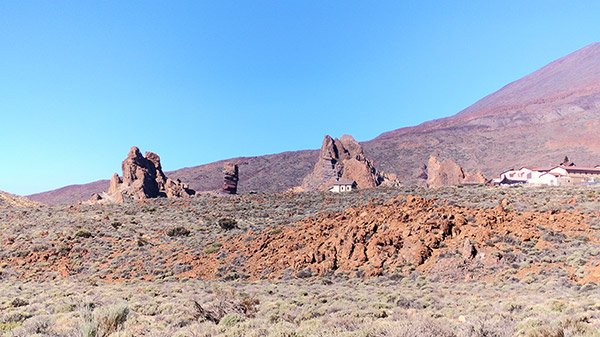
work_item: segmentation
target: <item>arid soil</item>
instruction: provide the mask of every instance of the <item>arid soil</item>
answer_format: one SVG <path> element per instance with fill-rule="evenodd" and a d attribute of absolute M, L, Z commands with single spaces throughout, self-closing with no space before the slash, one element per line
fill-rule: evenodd
<path fill-rule="evenodd" d="M 237 195 L 202 194 L 194 198 L 143 200 L 121 204 L 48 207 L 10 195 L 11 202 L 0 202 L 0 332 L 7 336 L 432 336 L 597 336 L 600 325 L 600 298 L 597 294 L 600 272 L 600 192 L 595 188 L 530 188 L 458 187 L 450 188 L 377 188 L 338 194 L 320 192 Z"/>
<path fill-rule="evenodd" d="M 411 195 L 397 195 L 386 200 L 378 199 L 337 211 L 306 216 L 302 201 L 293 209 L 284 210 L 277 216 L 299 216 L 297 222 L 286 224 L 264 221 L 261 225 L 244 227 L 261 220 L 243 215 L 245 210 L 260 211 L 266 221 L 278 207 L 263 196 L 243 196 L 245 202 L 231 204 L 240 212 L 217 213 L 209 207 L 224 201 L 222 196 L 203 197 L 202 206 L 198 200 L 148 200 L 129 205 L 121 214 L 115 212 L 117 206 L 97 208 L 80 205 L 62 209 L 59 213 L 68 226 L 52 226 L 56 212 L 52 209 L 36 209 L 5 215 L 5 224 L 17 223 L 33 215 L 40 219 L 39 223 L 6 230 L 0 235 L 3 251 L 0 262 L 6 271 L 17 277 L 42 279 L 73 276 L 88 276 L 110 281 L 136 280 L 153 280 L 159 277 L 214 279 L 272 279 L 286 276 L 301 277 L 339 273 L 362 277 L 390 274 L 406 275 L 415 270 L 430 275 L 455 280 L 474 278 L 492 280 L 515 268 L 515 264 L 534 263 L 530 271 L 534 273 L 549 269 L 566 274 L 575 282 L 597 281 L 600 276 L 595 257 L 592 252 L 582 252 L 587 262 L 579 266 L 561 257 L 573 246 L 597 244 L 600 233 L 596 223 L 600 212 L 560 209 L 520 211 L 514 209 L 509 196 L 497 201 L 493 208 L 473 207 L 451 204 L 447 200 L 429 199 Z M 304 194 L 286 193 L 274 197 L 292 202 Z M 567 198 L 561 204 L 577 207 L 577 198 Z M 510 277 L 526 277 L 529 273 L 521 270 Z M 167 208 L 171 215 L 165 218 Z"/>

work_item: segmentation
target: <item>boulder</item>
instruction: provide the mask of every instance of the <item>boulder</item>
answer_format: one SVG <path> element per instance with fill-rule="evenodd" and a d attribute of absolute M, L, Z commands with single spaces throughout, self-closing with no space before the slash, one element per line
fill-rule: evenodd
<path fill-rule="evenodd" d="M 471 259 L 475 256 L 477 252 L 475 247 L 471 242 L 469 239 L 466 239 L 463 244 L 461 248 L 461 253 L 464 259 Z"/>

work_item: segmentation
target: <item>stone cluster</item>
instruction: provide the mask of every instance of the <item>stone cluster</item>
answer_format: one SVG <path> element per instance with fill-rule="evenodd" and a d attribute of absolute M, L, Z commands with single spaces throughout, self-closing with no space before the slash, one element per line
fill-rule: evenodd
<path fill-rule="evenodd" d="M 116 173 L 111 177 L 110 184 L 108 191 L 101 194 L 95 194 L 90 201 L 95 202 L 106 202 L 121 203 L 127 200 L 137 200 L 161 197 L 174 198 L 190 197 L 196 194 L 190 187 L 178 180 L 174 180 L 167 177 L 162 170 L 160 158 L 157 154 L 150 152 L 146 152 L 144 157 L 138 148 L 134 146 L 129 152 L 126 159 L 122 163 L 122 178 Z"/>

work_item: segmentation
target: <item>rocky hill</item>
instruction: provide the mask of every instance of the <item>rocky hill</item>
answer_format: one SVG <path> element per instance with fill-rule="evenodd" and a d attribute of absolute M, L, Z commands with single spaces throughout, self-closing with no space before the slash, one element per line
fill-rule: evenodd
<path fill-rule="evenodd" d="M 304 178 L 302 185 L 295 190 L 299 191 L 328 190 L 336 180 L 348 180 L 356 182 L 356 188 L 370 188 L 382 185 L 388 186 L 398 184 L 394 177 L 390 177 L 379 171 L 375 168 L 372 161 L 365 156 L 361 145 L 351 135 L 344 135 L 339 139 L 327 135 L 324 138 L 317 163 L 316 163 L 312 172 Z"/>
<path fill-rule="evenodd" d="M 452 158 L 467 171 L 480 170 L 486 177 L 493 178 L 505 169 L 527 165 L 544 166 L 555 163 L 566 155 L 574 161 L 583 165 L 600 165 L 600 136 L 597 131 L 600 126 L 600 43 L 595 43 L 555 61 L 485 97 L 466 109 L 451 117 L 430 121 L 417 126 L 399 129 L 385 133 L 372 140 L 361 143 L 366 157 L 371 159 L 376 169 L 397 176 L 403 184 L 423 183 L 422 168 L 432 154 L 437 154 L 440 159 Z M 319 150 L 308 150 L 241 159 L 249 163 L 240 172 L 238 192 L 259 191 L 282 191 L 302 184 L 302 180 L 311 172 L 319 156 Z M 218 190 L 222 183 L 221 170 L 224 162 L 210 164 L 169 172 L 170 176 L 189 182 L 190 187 L 198 191 Z M 34 200 L 51 203 L 88 199 L 90 195 L 108 187 L 108 182 L 96 182 L 94 186 L 87 185 L 75 186 L 30 196 Z"/>
<path fill-rule="evenodd" d="M 34 207 L 39 206 L 39 203 L 33 201 L 27 198 L 14 195 L 6 192 L 0 191 L 0 208 L 11 208 L 30 207 Z"/>

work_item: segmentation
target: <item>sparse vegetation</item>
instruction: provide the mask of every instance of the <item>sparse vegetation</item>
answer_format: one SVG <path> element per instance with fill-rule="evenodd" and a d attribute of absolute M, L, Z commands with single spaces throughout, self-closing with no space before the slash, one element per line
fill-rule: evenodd
<path fill-rule="evenodd" d="M 187 236 L 190 234 L 190 230 L 182 226 L 176 226 L 178 227 L 173 227 L 169 229 L 168 229 L 166 234 L 170 237 L 181 236 Z"/>
<path fill-rule="evenodd" d="M 427 189 L 415 187 L 363 190 L 347 194 L 316 193 L 286 194 L 262 193 L 224 197 L 208 195 L 186 200 L 153 199 L 140 207 L 136 204 L 60 207 L 34 206 L 28 207 L 0 206 L 0 336 L 15 336 L 383 336 L 600 336 L 600 296 L 598 291 L 600 256 L 600 214 L 596 188 L 499 188 L 465 186 L 461 188 Z M 289 269 L 275 279 L 250 280 L 242 258 L 235 258 L 223 243 L 238 237 L 251 239 L 261 235 L 284 236 L 289 225 L 313 217 L 335 218 L 340 211 L 368 204 L 384 206 L 389 199 L 398 197 L 399 202 L 410 194 L 436 199 L 436 208 L 451 204 L 492 210 L 507 199 L 501 211 L 523 213 L 534 237 L 519 236 L 517 229 L 506 232 L 484 230 L 482 212 L 465 217 L 465 232 L 484 233 L 470 240 L 486 256 L 465 260 L 458 245 L 443 241 L 434 251 L 428 269 L 408 265 L 384 270 L 383 276 L 369 278 L 366 274 L 337 272 L 319 276 L 315 269 Z M 203 280 L 196 270 L 201 256 L 210 256 L 215 271 L 214 280 Z M 223 219 L 233 220 L 234 226 L 225 230 L 219 222 Z M 431 219 L 442 220 L 443 213 L 432 214 Z M 573 221 L 567 226 L 563 220 L 567 217 Z M 484 258 L 494 260 L 486 265 Z"/>

